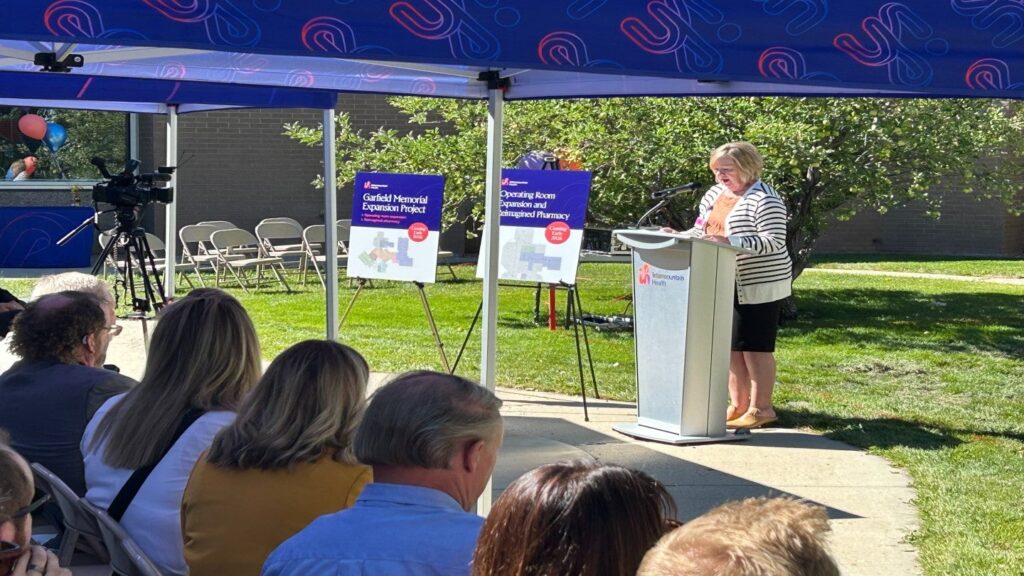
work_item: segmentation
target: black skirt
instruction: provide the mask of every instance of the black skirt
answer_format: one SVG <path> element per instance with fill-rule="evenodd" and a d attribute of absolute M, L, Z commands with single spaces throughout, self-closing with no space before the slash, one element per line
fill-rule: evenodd
<path fill-rule="evenodd" d="M 732 338 L 732 351 L 758 352 L 774 352 L 783 299 L 761 304 L 738 304 L 738 297 L 734 294 L 734 308 Z"/>

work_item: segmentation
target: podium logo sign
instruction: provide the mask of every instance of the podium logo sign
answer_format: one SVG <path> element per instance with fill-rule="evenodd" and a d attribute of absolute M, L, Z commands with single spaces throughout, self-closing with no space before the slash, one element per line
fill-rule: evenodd
<path fill-rule="evenodd" d="M 652 286 L 661 287 L 668 286 L 669 282 L 679 283 L 680 282 L 686 282 L 688 278 L 687 272 L 671 273 L 659 272 L 648 263 L 644 262 L 637 270 L 637 283 L 641 286 Z"/>
<path fill-rule="evenodd" d="M 643 263 L 639 269 L 638 274 L 638 283 L 644 286 L 649 285 L 651 281 L 650 265 L 647 263 Z"/>

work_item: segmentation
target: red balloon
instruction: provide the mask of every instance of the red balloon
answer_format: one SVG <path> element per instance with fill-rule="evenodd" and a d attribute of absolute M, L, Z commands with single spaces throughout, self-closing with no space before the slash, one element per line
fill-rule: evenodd
<path fill-rule="evenodd" d="M 33 139 L 40 140 L 45 136 L 47 129 L 47 124 L 45 119 L 38 115 L 32 114 L 28 114 L 21 117 L 18 121 L 18 126 L 21 132 L 28 137 Z"/>

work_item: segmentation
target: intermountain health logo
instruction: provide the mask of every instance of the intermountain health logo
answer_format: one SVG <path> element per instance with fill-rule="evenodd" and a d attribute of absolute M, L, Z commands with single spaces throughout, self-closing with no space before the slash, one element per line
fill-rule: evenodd
<path fill-rule="evenodd" d="M 669 274 L 653 271 L 648 263 L 643 263 L 637 273 L 637 280 L 639 285 L 644 286 L 667 286 L 669 282 L 685 282 L 688 277 L 684 274 Z"/>
<path fill-rule="evenodd" d="M 650 265 L 647 263 L 643 263 L 640 268 L 638 272 L 638 280 L 639 284 L 645 286 L 650 284 L 651 280 Z"/>

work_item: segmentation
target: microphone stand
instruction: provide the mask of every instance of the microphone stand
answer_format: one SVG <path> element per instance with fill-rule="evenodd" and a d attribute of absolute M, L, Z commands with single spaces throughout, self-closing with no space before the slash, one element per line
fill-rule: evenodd
<path fill-rule="evenodd" d="M 635 227 L 640 229 L 643 225 L 644 221 L 648 219 L 652 215 L 657 212 L 665 208 L 671 199 L 671 196 L 665 196 L 653 207 L 641 216 L 638 220 Z"/>

